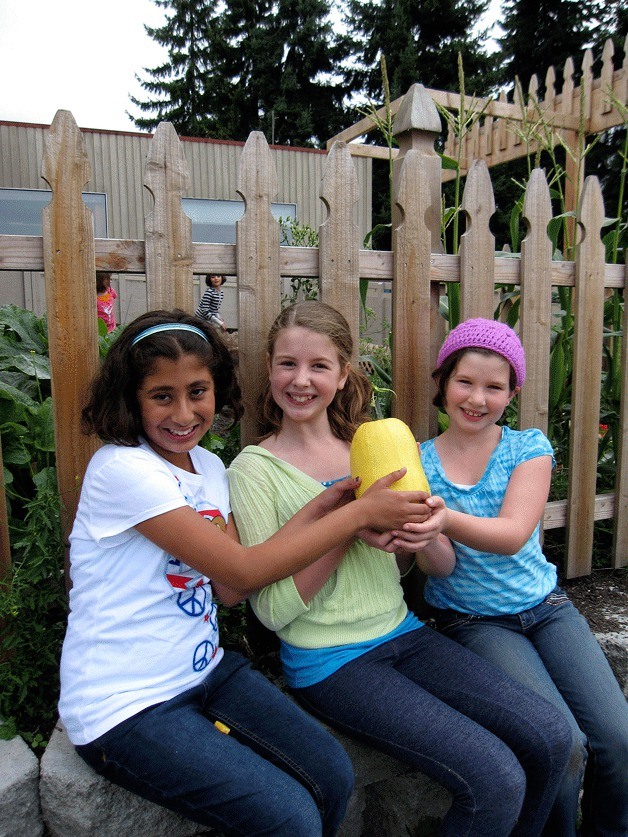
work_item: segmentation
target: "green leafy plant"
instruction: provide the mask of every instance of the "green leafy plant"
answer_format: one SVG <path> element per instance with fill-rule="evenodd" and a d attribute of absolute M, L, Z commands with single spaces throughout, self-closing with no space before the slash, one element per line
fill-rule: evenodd
<path fill-rule="evenodd" d="M 58 662 L 66 615 L 66 597 L 64 577 L 64 553 L 60 524 L 54 449 L 54 435 L 46 320 L 13 305 L 0 308 L 0 437 L 2 441 L 5 487 L 7 495 L 13 570 L 7 578 L 0 580 L 0 680 L 0 714 L 5 722 L 0 729 L 0 735 L 10 737 L 18 731 L 34 746 L 43 746 L 54 721 L 58 688 Z"/>
<path fill-rule="evenodd" d="M 454 113 L 436 102 L 439 112 L 458 141 L 456 158 L 443 157 L 443 166 L 456 171 L 453 187 L 453 204 L 447 208 L 443 194 L 441 214 L 441 238 L 445 251 L 449 240 L 451 245 L 451 253 L 458 254 L 460 242 L 460 224 L 462 177 L 462 157 L 464 149 L 464 140 L 472 131 L 477 122 L 482 119 L 491 100 L 478 101 L 474 96 L 469 101 L 466 96 L 464 71 L 461 53 L 458 53 L 458 70 L 460 97 L 460 106 Z M 460 323 L 460 288 L 458 283 L 449 283 L 447 287 L 447 318 L 451 329 Z"/>
<path fill-rule="evenodd" d="M 394 117 L 391 110 L 390 92 L 385 55 L 380 56 L 380 65 L 384 102 L 383 110 L 385 115 L 380 115 L 380 109 L 373 102 L 369 102 L 366 108 L 357 108 L 358 113 L 364 117 L 369 118 L 384 140 L 388 149 L 387 163 L 388 191 L 388 222 L 377 224 L 366 234 L 363 244 L 364 248 L 371 248 L 375 237 L 384 232 L 389 234 L 392 227 L 393 208 L 392 204 L 393 184 L 393 150 L 397 145 L 393 132 Z"/>
<path fill-rule="evenodd" d="M 392 376 L 390 342 L 390 331 L 387 344 L 382 345 L 361 341 L 359 364 L 361 368 L 369 378 L 372 390 L 371 403 L 371 409 L 374 418 L 378 419 L 390 417 L 392 410 L 392 399 L 394 395 L 392 388 Z"/>
<path fill-rule="evenodd" d="M 11 575 L 0 584 L 0 622 L 3 627 L 0 643 L 0 677 L 2 684 L 0 695 L 0 714 L 6 721 L 0 729 L 0 737 L 11 737 L 18 732 L 33 746 L 44 746 L 55 722 L 59 683 L 59 660 L 67 613 L 64 573 L 64 553 L 59 514 L 59 501 L 55 467 L 46 467 L 33 475 L 34 495 L 30 498 L 23 498 L 24 519 L 12 519 L 11 526 L 13 567 Z"/>
<path fill-rule="evenodd" d="M 318 232 L 310 226 L 290 217 L 279 217 L 280 233 L 280 243 L 287 246 L 318 247 L 319 243 Z M 313 277 L 290 277 L 290 293 L 282 296 L 281 303 L 283 307 L 300 300 L 308 300 L 317 299 L 319 294 L 319 286 L 318 279 Z"/>

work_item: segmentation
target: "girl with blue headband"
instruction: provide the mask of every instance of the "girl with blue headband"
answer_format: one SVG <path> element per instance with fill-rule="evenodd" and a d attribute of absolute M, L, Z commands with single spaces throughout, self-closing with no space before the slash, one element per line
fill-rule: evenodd
<path fill-rule="evenodd" d="M 432 491 L 446 501 L 444 533 L 452 539 L 456 560 L 455 570 L 446 578 L 428 577 L 424 595 L 442 632 L 493 663 L 558 707 L 568 719 L 572 730 L 572 749 L 569 765 L 543 833 L 549 837 L 574 837 L 578 835 L 613 837 L 628 835 L 628 710 L 624 696 L 603 653 L 585 620 L 558 585 L 556 567 L 545 559 L 539 537 L 540 523 L 548 496 L 553 459 L 550 442 L 538 428 L 516 431 L 498 423 L 510 401 L 517 395 L 524 382 L 526 370 L 524 350 L 515 332 L 504 323 L 480 318 L 465 321 L 451 331 L 441 347 L 434 376 L 438 389 L 433 403 L 448 414 L 450 424 L 440 436 L 421 444 L 421 455 Z M 581 806 L 582 824 L 577 832 L 578 803 L 585 763 L 588 761 Z"/>
<path fill-rule="evenodd" d="M 77 751 L 98 773 L 143 797 L 226 834 L 269 834 L 286 837 L 336 834 L 353 787 L 352 763 L 336 740 L 236 653 L 219 647 L 216 595 L 227 605 L 243 599 L 246 593 L 304 568 L 366 527 L 382 531 L 425 519 L 429 513 L 420 492 L 396 492 L 387 487 L 404 474 L 403 469 L 383 479 L 357 501 L 346 502 L 359 481 L 348 479 L 334 486 L 296 515 L 270 541 L 248 549 L 239 544 L 231 515 L 227 478 L 222 461 L 198 445 L 219 411 L 227 410 L 235 422 L 243 412 L 234 364 L 220 334 L 210 324 L 181 312 L 155 311 L 135 319 L 111 347 L 93 383 L 82 415 L 83 429 L 105 442 L 89 462 L 70 539 L 71 576 L 70 613 L 62 654 L 60 716 Z"/>

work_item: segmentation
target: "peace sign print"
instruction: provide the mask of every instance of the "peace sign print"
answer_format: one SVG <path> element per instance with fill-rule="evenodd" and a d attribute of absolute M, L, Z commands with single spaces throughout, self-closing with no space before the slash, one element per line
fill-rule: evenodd
<path fill-rule="evenodd" d="M 186 614 L 193 617 L 203 616 L 207 603 L 208 593 L 206 585 L 209 583 L 209 579 L 183 563 L 179 560 L 171 556 L 166 567 L 166 578 L 170 586 L 174 591 L 178 591 L 176 599 L 177 606 Z"/>
<path fill-rule="evenodd" d="M 207 613 L 204 618 L 204 622 L 209 623 L 210 627 L 215 631 L 218 631 L 218 627 L 217 612 L 218 609 L 216 603 L 212 601 L 211 605 Z"/>
<path fill-rule="evenodd" d="M 180 609 L 189 616 L 196 617 L 201 616 L 205 610 L 207 598 L 207 594 L 205 587 L 201 586 L 180 592 L 177 598 L 177 604 Z"/>
<path fill-rule="evenodd" d="M 200 643 L 195 649 L 193 659 L 193 669 L 197 672 L 203 671 L 209 665 L 216 653 L 216 646 L 211 641 L 207 640 Z"/>

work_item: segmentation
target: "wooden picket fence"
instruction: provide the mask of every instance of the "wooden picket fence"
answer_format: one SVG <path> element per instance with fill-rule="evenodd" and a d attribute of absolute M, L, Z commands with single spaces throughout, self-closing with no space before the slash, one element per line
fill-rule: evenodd
<path fill-rule="evenodd" d="M 442 126 L 433 101 L 421 85 L 413 85 L 400 104 L 394 124 L 400 151 L 393 165 L 395 219 L 391 252 L 362 250 L 352 211 L 357 198 L 357 182 L 349 148 L 339 141 L 330 149 L 320 193 L 329 215 L 320 228 L 319 248 L 280 247 L 278 225 L 270 212 L 278 180 L 264 135 L 252 132 L 242 152 L 237 190 L 247 207 L 238 224 L 236 245 L 193 243 L 190 220 L 180 208 L 189 176 L 177 135 L 169 123 L 161 123 L 152 139 L 143 182 L 154 198 L 154 209 L 145 217 L 145 240 L 94 239 L 91 216 L 80 197 L 91 172 L 81 133 L 69 112 L 59 110 L 51 126 L 42 163 L 42 175 L 54 194 L 43 215 L 43 237 L 0 236 L 0 269 L 45 271 L 59 489 L 66 534 L 74 517 L 82 475 L 97 443 L 80 433 L 80 410 L 86 385 L 98 367 L 95 269 L 146 274 L 149 308 L 193 308 L 193 274 L 217 272 L 237 276 L 239 365 L 246 410 L 242 425 L 243 445 L 255 438 L 255 404 L 265 373 L 265 339 L 280 306 L 281 276 L 319 277 L 321 298 L 345 313 L 357 341 L 359 330 L 359 280 L 392 281 L 392 309 L 394 414 L 408 423 L 420 441 L 436 433 L 437 414 L 431 403 L 433 388 L 430 376 L 445 329 L 438 300 L 445 283 L 460 282 L 462 316 L 493 316 L 495 284 L 519 286 L 521 297 L 520 333 L 527 355 L 528 377 L 520 398 L 520 426 L 547 429 L 552 287 L 574 287 L 574 366 L 568 501 L 547 503 L 544 527 L 567 527 L 566 577 L 590 574 L 594 520 L 604 518 L 614 519 L 614 567 L 628 563 L 628 423 L 625 412 L 627 363 L 623 366 L 620 452 L 614 493 L 596 497 L 596 486 L 604 299 L 607 289 L 625 287 L 625 267 L 605 264 L 600 234 L 605 214 L 598 180 L 587 178 L 580 200 L 580 241 L 575 262 L 553 262 L 551 244 L 546 232 L 551 215 L 549 189 L 542 170 L 534 170 L 526 195 L 524 213 L 529 231 L 522 245 L 521 259 L 497 258 L 488 220 L 495 209 L 492 188 L 485 162 L 471 164 L 463 198 L 468 227 L 457 256 L 442 254 L 440 242 L 441 161 L 433 146 Z M 623 357 L 628 357 L 628 328 L 624 327 Z"/>

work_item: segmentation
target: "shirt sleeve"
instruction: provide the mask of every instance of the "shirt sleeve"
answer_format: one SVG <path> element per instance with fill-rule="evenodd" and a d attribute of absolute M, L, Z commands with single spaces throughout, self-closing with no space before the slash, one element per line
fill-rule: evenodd
<path fill-rule="evenodd" d="M 551 443 L 542 431 L 536 428 L 531 428 L 520 432 L 516 437 L 518 443 L 515 454 L 515 466 L 531 459 L 547 455 L 552 458 L 552 467 L 556 466 L 553 449 Z"/>
<path fill-rule="evenodd" d="M 242 454 L 232 464 L 228 471 L 232 512 L 242 545 L 249 546 L 264 542 L 281 528 L 277 505 L 276 489 L 268 476 L 264 474 L 263 461 L 257 467 L 252 456 L 242 457 Z M 279 630 L 309 609 L 300 596 L 293 579 L 289 576 L 262 589 L 250 597 L 251 604 L 256 615 L 265 626 L 274 631 Z"/>
<path fill-rule="evenodd" d="M 95 456 L 90 464 L 85 486 L 86 498 L 79 506 L 82 521 L 90 535 L 99 543 L 105 538 L 120 535 L 143 521 L 180 507 L 188 505 L 174 475 L 151 454 L 139 448 L 120 448 L 108 456 Z"/>

